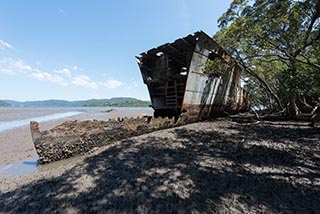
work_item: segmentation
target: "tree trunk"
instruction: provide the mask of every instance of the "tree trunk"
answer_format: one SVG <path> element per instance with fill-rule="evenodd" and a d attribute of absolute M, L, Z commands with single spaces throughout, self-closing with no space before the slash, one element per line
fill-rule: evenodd
<path fill-rule="evenodd" d="M 288 116 L 291 118 L 293 118 L 297 116 L 298 112 L 298 108 L 296 104 L 296 96 L 295 92 L 291 92 L 290 94 L 290 98 L 288 108 Z"/>
<path fill-rule="evenodd" d="M 290 78 L 289 87 L 289 103 L 287 111 L 289 118 L 293 118 L 297 116 L 298 112 L 298 108 L 296 103 L 297 99 L 296 94 L 296 73 L 297 69 L 294 60 L 291 60 L 291 65 L 289 69 Z"/>
<path fill-rule="evenodd" d="M 307 101 L 305 96 L 299 96 L 301 97 L 297 97 L 297 103 L 299 110 L 303 113 L 311 113 L 313 109 L 313 108 Z"/>
<path fill-rule="evenodd" d="M 268 85 L 266 81 L 265 81 L 258 75 L 244 64 L 245 63 L 240 62 L 239 64 L 241 64 L 245 71 L 250 75 L 255 78 L 261 83 L 263 87 L 270 96 L 274 98 L 277 104 L 281 111 L 285 109 L 282 104 L 279 98 L 273 91 L 269 85 Z"/>

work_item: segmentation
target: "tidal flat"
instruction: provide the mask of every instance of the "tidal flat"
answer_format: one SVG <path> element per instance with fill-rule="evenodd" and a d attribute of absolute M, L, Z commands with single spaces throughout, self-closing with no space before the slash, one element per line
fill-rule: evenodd
<path fill-rule="evenodd" d="M 24 176 L 0 177 L 0 212 L 9 213 L 28 213 L 36 210 L 43 213 L 317 213 L 320 209 L 320 127 L 312 128 L 305 122 L 284 121 L 280 122 L 263 121 L 248 123 L 236 122 L 227 117 L 158 131 L 109 144 L 62 166 Z"/>
<path fill-rule="evenodd" d="M 36 119 L 40 119 L 40 130 L 48 130 L 62 123 L 67 120 L 107 120 L 111 118 L 124 117 L 134 117 L 148 115 L 152 115 L 153 111 L 151 108 L 137 107 L 101 108 L 89 107 L 91 108 L 80 107 L 78 108 L 0 108 L 0 126 L 4 126 L 3 131 L 0 131 L 0 165 L 5 165 L 36 158 L 37 156 L 32 140 L 28 121 Z M 17 123 L 21 125 L 13 126 Z"/>

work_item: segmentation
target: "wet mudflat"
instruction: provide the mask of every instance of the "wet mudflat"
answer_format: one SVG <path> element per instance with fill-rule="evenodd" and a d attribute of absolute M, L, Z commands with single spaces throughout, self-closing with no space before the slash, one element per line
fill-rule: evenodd
<path fill-rule="evenodd" d="M 41 131 L 50 129 L 62 123 L 67 120 L 94 120 L 92 119 L 101 120 L 107 120 L 111 118 L 124 117 L 134 117 L 146 115 L 152 115 L 153 110 L 150 108 L 116 108 L 109 112 L 110 108 L 98 108 L 93 107 L 89 108 L 83 107 L 77 108 L 0 108 L 0 168 L 13 163 L 22 162 L 38 157 L 33 144 L 31 136 L 29 124 L 32 119 L 40 122 Z"/>
<path fill-rule="evenodd" d="M 217 119 L 219 120 L 191 124 L 185 126 L 159 131 L 117 142 L 96 150 L 92 153 L 64 166 L 30 175 L 0 178 L 0 212 L 19 213 L 27 213 L 36 210 L 40 212 L 109 213 L 178 213 L 210 213 L 214 212 L 227 213 L 279 213 L 317 213 L 320 209 L 320 128 L 309 128 L 306 123 L 298 122 L 279 122 L 241 123 L 233 122 L 227 119 Z"/>

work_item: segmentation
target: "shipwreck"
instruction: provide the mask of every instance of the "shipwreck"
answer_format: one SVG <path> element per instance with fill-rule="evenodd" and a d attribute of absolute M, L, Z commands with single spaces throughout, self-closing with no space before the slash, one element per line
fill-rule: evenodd
<path fill-rule="evenodd" d="M 227 113 L 231 114 L 250 110 L 250 99 L 247 93 L 240 85 L 240 79 L 242 72 L 241 68 L 232 59 L 223 48 L 204 32 L 200 31 L 179 39 L 173 42 L 165 44 L 147 51 L 136 57 L 142 76 L 144 82 L 148 88 L 154 113 L 154 117 L 177 117 L 186 112 L 189 118 L 203 119 Z M 218 66 L 211 65 L 209 75 L 205 72 L 209 64 L 208 62 L 218 62 L 224 66 Z"/>
<path fill-rule="evenodd" d="M 223 114 L 231 114 L 250 110 L 250 98 L 240 85 L 241 69 L 223 49 L 211 38 L 201 31 L 150 50 L 136 57 L 144 82 L 148 88 L 155 117 L 114 119 L 107 121 L 68 121 L 50 130 L 40 131 L 38 123 L 33 120 L 30 124 L 32 139 L 39 157 L 39 163 L 47 163 L 88 153 L 94 148 L 131 137 L 162 129 L 178 126 Z"/>

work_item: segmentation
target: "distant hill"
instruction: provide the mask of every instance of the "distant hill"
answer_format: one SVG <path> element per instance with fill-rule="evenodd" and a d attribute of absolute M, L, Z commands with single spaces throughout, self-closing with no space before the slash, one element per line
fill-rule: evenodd
<path fill-rule="evenodd" d="M 0 106 L 2 107 L 6 106 L 10 106 L 10 104 L 4 101 L 0 101 Z"/>
<path fill-rule="evenodd" d="M 118 107 L 147 107 L 150 105 L 150 101 L 145 101 L 134 98 L 126 97 L 114 97 L 116 98 L 106 99 L 94 99 L 79 101 L 54 100 L 34 101 L 30 101 L 22 102 L 10 100 L 4 100 L 0 101 L 0 106 L 23 107 L 102 107 L 106 106 L 113 107 L 111 106 Z"/>
<path fill-rule="evenodd" d="M 148 101 L 144 101 L 133 98 L 127 98 L 120 97 L 116 98 L 107 99 L 99 100 L 89 100 L 82 104 L 82 106 L 88 106 L 86 107 L 95 106 L 107 106 L 124 107 L 141 107 L 145 106 L 146 107 L 150 105 L 151 103 Z"/>

